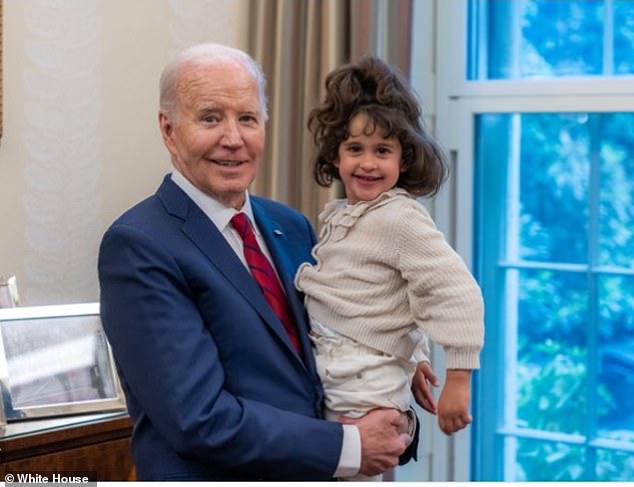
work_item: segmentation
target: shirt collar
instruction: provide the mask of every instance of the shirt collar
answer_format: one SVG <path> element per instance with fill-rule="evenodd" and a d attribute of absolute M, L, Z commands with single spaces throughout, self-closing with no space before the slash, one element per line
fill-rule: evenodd
<path fill-rule="evenodd" d="M 217 200 L 203 192 L 195 186 L 176 169 L 171 174 L 172 181 L 188 195 L 194 202 L 207 216 L 222 233 L 229 224 L 231 219 L 238 211 L 233 208 L 225 206 Z M 243 207 L 239 211 L 245 213 L 248 217 L 252 225 L 256 229 L 256 233 L 259 233 L 256 226 L 252 208 L 248 191 L 245 191 L 245 201 Z"/>

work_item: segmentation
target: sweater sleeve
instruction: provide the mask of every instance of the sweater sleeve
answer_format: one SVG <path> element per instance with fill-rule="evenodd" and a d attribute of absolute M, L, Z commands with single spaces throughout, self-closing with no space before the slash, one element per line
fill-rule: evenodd
<path fill-rule="evenodd" d="M 460 257 L 448 244 L 425 209 L 417 203 L 405 208 L 395 221 L 395 227 L 398 266 L 407 284 L 407 293 L 412 314 L 416 324 L 435 342 L 443 346 L 446 353 L 447 369 L 479 369 L 479 354 L 483 344 L 483 304 L 480 288 Z"/>

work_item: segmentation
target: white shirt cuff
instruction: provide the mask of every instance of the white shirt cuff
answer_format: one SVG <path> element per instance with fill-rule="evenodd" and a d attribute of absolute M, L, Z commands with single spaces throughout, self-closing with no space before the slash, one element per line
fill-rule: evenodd
<path fill-rule="evenodd" d="M 357 426 L 351 425 L 343 425 L 343 438 L 342 449 L 339 462 L 333 477 L 340 478 L 351 477 L 358 474 L 361 466 L 361 440 L 359 431 Z"/>

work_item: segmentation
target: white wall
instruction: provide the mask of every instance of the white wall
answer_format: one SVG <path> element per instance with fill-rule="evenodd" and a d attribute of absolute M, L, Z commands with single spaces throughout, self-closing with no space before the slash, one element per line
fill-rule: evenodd
<path fill-rule="evenodd" d="M 0 144 L 0 277 L 17 276 L 22 305 L 35 305 L 94 301 L 98 299 L 96 257 L 100 238 L 108 224 L 125 209 L 155 190 L 170 165 L 157 126 L 158 80 L 162 66 L 177 51 L 196 42 L 213 41 L 246 48 L 248 0 L 67 0 L 55 2 L 44 0 L 4 0 L 4 131 Z"/>

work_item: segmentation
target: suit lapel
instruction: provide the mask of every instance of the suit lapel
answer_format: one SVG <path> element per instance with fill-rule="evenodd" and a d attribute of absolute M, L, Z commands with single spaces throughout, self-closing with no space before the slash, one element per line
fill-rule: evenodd
<path fill-rule="evenodd" d="M 167 176 L 156 194 L 164 204 L 167 211 L 173 216 L 183 220 L 181 229 L 184 233 L 200 250 L 257 312 L 263 320 L 299 360 L 283 326 L 266 301 L 258 285 L 220 232 L 199 207 Z M 282 279 L 285 289 L 288 294 L 287 279 Z M 272 253 L 269 241 L 269 237 L 264 237 Z M 300 333 L 303 348 L 304 333 Z M 287 271 L 280 273 L 286 275 Z"/>
<path fill-rule="evenodd" d="M 294 283 L 294 271 L 295 267 L 289 260 L 288 248 L 293 244 L 288 239 L 280 223 L 270 218 L 255 198 L 251 198 L 251 204 L 258 227 L 264 239 L 288 299 L 292 315 L 298 328 L 298 332 L 303 354 L 306 358 L 305 362 L 312 370 L 310 356 L 313 352 L 308 335 L 308 326 L 306 322 L 305 308 L 297 293 Z"/>

